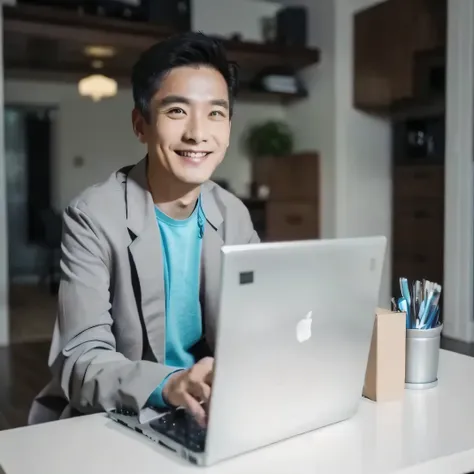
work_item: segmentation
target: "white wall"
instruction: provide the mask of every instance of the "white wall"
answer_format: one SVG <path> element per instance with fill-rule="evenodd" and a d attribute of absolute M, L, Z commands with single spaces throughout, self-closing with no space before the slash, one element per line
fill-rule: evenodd
<path fill-rule="evenodd" d="M 445 229 L 444 282 L 444 335 L 450 337 L 468 342 L 474 341 L 473 302 L 473 265 L 474 213 L 473 170 L 474 96 L 473 86 L 474 78 L 474 1 L 448 0 L 447 91 L 445 189 Z"/>
<path fill-rule="evenodd" d="M 297 127 L 298 145 L 302 148 L 318 149 L 321 155 L 321 221 L 323 238 L 383 235 L 391 239 L 391 191 L 392 185 L 390 166 L 391 157 L 390 144 L 390 122 L 360 113 L 353 108 L 353 15 L 356 10 L 381 2 L 378 0 L 286 0 L 285 4 L 306 4 L 309 14 L 310 45 L 320 47 L 322 55 L 320 64 L 307 70 L 304 76 L 311 92 L 309 100 L 288 108 L 287 119 Z M 384 270 L 379 304 L 388 306 L 391 295 L 391 250 L 389 245 Z"/>
<path fill-rule="evenodd" d="M 0 346 L 7 345 L 9 340 L 8 293 L 8 281 L 7 228 L 6 201 L 5 153 L 4 152 L 4 122 L 3 113 L 0 116 Z M 3 59 L 0 63 L 0 107 L 3 107 Z M 3 51 L 3 11 L 0 4 L 0 51 Z"/>
<path fill-rule="evenodd" d="M 136 162 L 144 156 L 145 150 L 133 134 L 131 123 L 132 98 L 130 89 L 121 90 L 115 98 L 95 103 L 78 95 L 76 87 L 72 84 L 60 84 L 40 82 L 12 81 L 8 79 L 5 84 L 5 100 L 7 104 L 30 104 L 53 105 L 58 107 L 56 139 L 53 172 L 53 193 L 55 205 L 60 209 L 85 188 L 104 179 L 115 170 L 125 165 Z M 239 103 L 236 107 L 232 128 L 232 144 L 224 162 L 216 173 L 215 178 L 228 179 L 235 191 L 240 194 L 247 193 L 250 178 L 250 164 L 241 148 L 242 135 L 249 122 L 284 116 L 284 108 L 280 105 L 262 105 Z M 84 166 L 74 167 L 74 159 L 79 156 L 84 159 Z"/>
<path fill-rule="evenodd" d="M 381 286 L 380 304 L 389 308 L 391 296 L 391 248 L 392 196 L 391 147 L 391 124 L 388 120 L 368 115 L 353 108 L 353 15 L 358 10 L 380 2 L 380 0 L 337 0 L 335 20 L 336 42 L 335 66 L 336 102 L 336 186 L 336 236 L 341 237 L 355 237 L 371 235 L 383 235 L 389 238 Z"/>

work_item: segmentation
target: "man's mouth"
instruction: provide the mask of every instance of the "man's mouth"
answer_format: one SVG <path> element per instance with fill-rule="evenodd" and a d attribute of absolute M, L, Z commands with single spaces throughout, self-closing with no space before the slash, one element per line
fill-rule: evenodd
<path fill-rule="evenodd" d="M 206 158 L 211 152 L 207 151 L 202 151 L 182 150 L 175 150 L 176 153 L 180 156 L 188 160 L 195 162 L 199 162 Z"/>

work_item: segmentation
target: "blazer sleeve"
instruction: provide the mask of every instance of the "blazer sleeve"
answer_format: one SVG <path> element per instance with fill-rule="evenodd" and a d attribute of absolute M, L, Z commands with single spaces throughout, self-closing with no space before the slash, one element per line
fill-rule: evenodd
<path fill-rule="evenodd" d="M 63 233 L 58 315 L 51 348 L 49 363 L 53 373 L 59 380 L 63 391 L 72 407 L 82 413 L 90 413 L 112 409 L 118 407 L 126 407 L 138 412 L 146 403 L 152 391 L 174 370 L 159 363 L 148 361 L 131 361 L 116 350 L 116 342 L 112 331 L 113 319 L 111 314 L 110 291 L 113 264 L 108 243 L 99 226 L 94 223 L 84 203 L 66 208 L 63 219 Z"/>
<path fill-rule="evenodd" d="M 252 244 L 261 242 L 260 238 L 258 234 L 254 228 L 249 211 L 242 202 L 243 214 L 240 228 L 243 229 L 244 234 L 243 239 L 244 243 Z"/>

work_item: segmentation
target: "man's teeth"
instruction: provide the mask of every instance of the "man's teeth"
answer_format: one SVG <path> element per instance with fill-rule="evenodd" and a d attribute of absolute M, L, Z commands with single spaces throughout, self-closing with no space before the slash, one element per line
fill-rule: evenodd
<path fill-rule="evenodd" d="M 181 156 L 193 159 L 197 159 L 204 158 L 209 153 L 203 152 L 192 152 L 184 151 L 180 151 L 177 153 Z"/>

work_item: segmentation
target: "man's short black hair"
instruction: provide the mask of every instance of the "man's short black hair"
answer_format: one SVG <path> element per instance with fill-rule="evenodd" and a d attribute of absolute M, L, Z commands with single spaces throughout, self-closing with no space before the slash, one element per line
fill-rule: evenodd
<path fill-rule="evenodd" d="M 230 108 L 231 114 L 238 85 L 238 70 L 236 64 L 227 60 L 225 49 L 219 41 L 199 32 L 187 32 L 169 38 L 153 46 L 142 54 L 133 68 L 132 77 L 133 96 L 136 107 L 148 121 L 150 117 L 149 108 L 151 100 L 159 88 L 162 78 L 172 69 L 182 66 L 204 65 L 215 69 L 222 74 L 228 85 Z"/>

